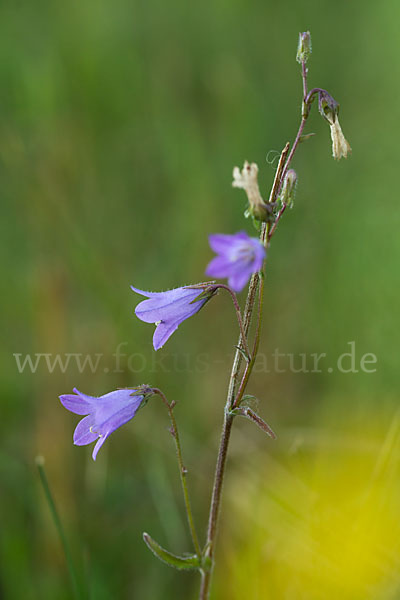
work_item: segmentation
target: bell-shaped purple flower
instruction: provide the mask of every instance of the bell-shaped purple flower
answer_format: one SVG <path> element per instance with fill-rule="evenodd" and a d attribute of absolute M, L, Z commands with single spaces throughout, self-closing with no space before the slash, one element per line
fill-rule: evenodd
<path fill-rule="evenodd" d="M 219 254 L 207 265 L 206 274 L 218 278 L 228 278 L 228 284 L 234 291 L 239 292 L 244 288 L 252 274 L 261 270 L 266 253 L 265 249 L 259 239 L 249 237 L 246 232 L 242 231 L 232 235 L 220 234 L 209 235 L 209 240 L 210 246 L 215 253 Z"/>
<path fill-rule="evenodd" d="M 114 391 L 99 397 L 94 397 L 86 395 L 74 388 L 74 394 L 60 395 L 60 400 L 66 409 L 76 414 L 87 415 L 78 424 L 74 432 L 73 440 L 75 445 L 86 445 L 98 440 L 91 455 L 95 461 L 97 453 L 110 434 L 133 418 L 137 411 L 146 400 L 146 392 L 139 389 L 123 389 Z"/>
<path fill-rule="evenodd" d="M 208 283 L 204 285 L 198 284 L 195 286 L 182 287 L 162 292 L 149 292 L 143 291 L 131 286 L 132 290 L 148 298 L 136 306 L 135 313 L 140 320 L 149 323 L 156 323 L 156 328 L 153 338 L 153 345 L 155 350 L 160 349 L 172 334 L 184 320 L 197 313 L 211 297 L 214 292 Z"/>

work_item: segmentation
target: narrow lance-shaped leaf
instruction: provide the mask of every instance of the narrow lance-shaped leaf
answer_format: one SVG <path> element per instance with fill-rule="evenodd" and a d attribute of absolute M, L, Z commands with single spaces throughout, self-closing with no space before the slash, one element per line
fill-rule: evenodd
<path fill-rule="evenodd" d="M 235 345 L 234 348 L 238 350 L 242 356 L 246 361 L 248 363 L 250 362 L 250 358 L 244 349 L 237 345 Z"/>
<path fill-rule="evenodd" d="M 232 410 L 230 413 L 236 416 L 241 416 L 246 418 L 252 421 L 268 435 L 273 439 L 276 439 L 276 435 L 269 425 L 258 415 L 255 411 L 248 407 L 239 407 Z"/>
<path fill-rule="evenodd" d="M 156 557 L 166 564 L 179 570 L 197 570 L 201 568 L 200 559 L 194 554 L 189 554 L 185 556 L 177 556 L 161 547 L 149 534 L 143 532 L 143 540 Z"/>

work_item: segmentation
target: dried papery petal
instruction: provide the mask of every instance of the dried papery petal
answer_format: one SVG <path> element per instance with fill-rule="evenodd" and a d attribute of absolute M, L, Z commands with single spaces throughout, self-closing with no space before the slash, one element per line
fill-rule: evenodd
<path fill-rule="evenodd" d="M 259 189 L 258 180 L 258 167 L 256 163 L 249 163 L 245 161 L 243 169 L 241 171 L 238 166 L 233 169 L 233 179 L 232 186 L 238 188 L 242 189 L 246 192 L 249 202 L 248 213 L 260 221 L 267 221 L 271 213 L 271 207 L 264 202 Z"/>
<path fill-rule="evenodd" d="M 332 142 L 332 155 L 337 161 L 341 158 L 347 158 L 348 154 L 351 153 L 351 147 L 344 136 L 338 119 L 339 109 L 339 105 L 333 97 L 325 90 L 320 90 L 318 104 L 321 115 L 329 122 Z"/>
<path fill-rule="evenodd" d="M 346 158 L 351 152 L 351 148 L 345 137 L 343 133 L 337 116 L 335 120 L 330 126 L 330 128 L 332 143 L 332 154 L 335 159 L 338 160 L 342 158 Z"/>

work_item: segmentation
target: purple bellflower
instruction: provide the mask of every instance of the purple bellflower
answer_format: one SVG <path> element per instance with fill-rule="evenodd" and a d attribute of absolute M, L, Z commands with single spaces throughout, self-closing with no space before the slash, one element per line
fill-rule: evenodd
<path fill-rule="evenodd" d="M 149 323 L 156 323 L 156 328 L 153 338 L 153 345 L 155 350 L 160 349 L 183 321 L 188 318 L 197 313 L 212 296 L 214 292 L 211 284 L 197 284 L 193 287 L 189 286 L 181 287 L 163 292 L 149 292 L 143 291 L 131 286 L 133 291 L 148 298 L 136 306 L 135 313 L 140 320 Z"/>
<path fill-rule="evenodd" d="M 139 389 L 123 389 L 114 391 L 99 397 L 94 397 L 86 395 L 74 388 L 74 393 L 60 396 L 61 402 L 66 409 L 76 414 L 87 415 L 78 424 L 74 432 L 73 440 L 75 445 L 86 445 L 98 440 L 92 452 L 93 460 L 96 460 L 97 453 L 110 434 L 133 418 L 138 410 L 146 401 L 146 392 Z"/>
<path fill-rule="evenodd" d="M 266 255 L 265 249 L 259 239 L 249 237 L 246 232 L 242 231 L 232 235 L 220 234 L 209 235 L 210 248 L 219 255 L 211 260 L 206 269 L 206 274 L 218 278 L 228 278 L 228 285 L 236 292 L 240 292 L 246 285 L 251 275 L 261 269 Z"/>

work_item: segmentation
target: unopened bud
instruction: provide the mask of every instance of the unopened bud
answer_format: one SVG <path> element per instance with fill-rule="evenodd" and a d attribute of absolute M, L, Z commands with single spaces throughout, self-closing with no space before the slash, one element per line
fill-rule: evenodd
<path fill-rule="evenodd" d="M 322 89 L 319 93 L 319 112 L 328 122 L 330 126 L 331 137 L 332 141 L 332 154 L 335 159 L 338 160 L 343 157 L 347 158 L 348 154 L 351 153 L 351 148 L 344 135 L 341 128 L 338 117 L 339 111 L 339 105 L 333 97 L 329 93 Z"/>
<path fill-rule="evenodd" d="M 237 167 L 234 168 L 232 186 L 245 190 L 249 201 L 249 205 L 245 213 L 246 216 L 250 216 L 259 221 L 269 221 L 272 217 L 273 209 L 270 205 L 265 203 L 260 192 L 258 182 L 258 167 L 256 163 L 249 164 L 246 160 L 243 169 L 241 170 Z"/>
<path fill-rule="evenodd" d="M 35 462 L 37 467 L 43 467 L 45 463 L 45 460 L 43 456 L 41 455 L 39 455 L 35 457 Z"/>
<path fill-rule="evenodd" d="M 311 54 L 312 50 L 311 40 L 311 36 L 309 31 L 305 32 L 299 33 L 299 39 L 296 58 L 297 62 L 302 63 L 306 63 Z"/>
<path fill-rule="evenodd" d="M 297 182 L 297 176 L 296 172 L 291 168 L 287 173 L 284 180 L 279 198 L 283 205 L 288 205 L 286 206 L 292 207 L 293 205 L 295 194 Z"/>

